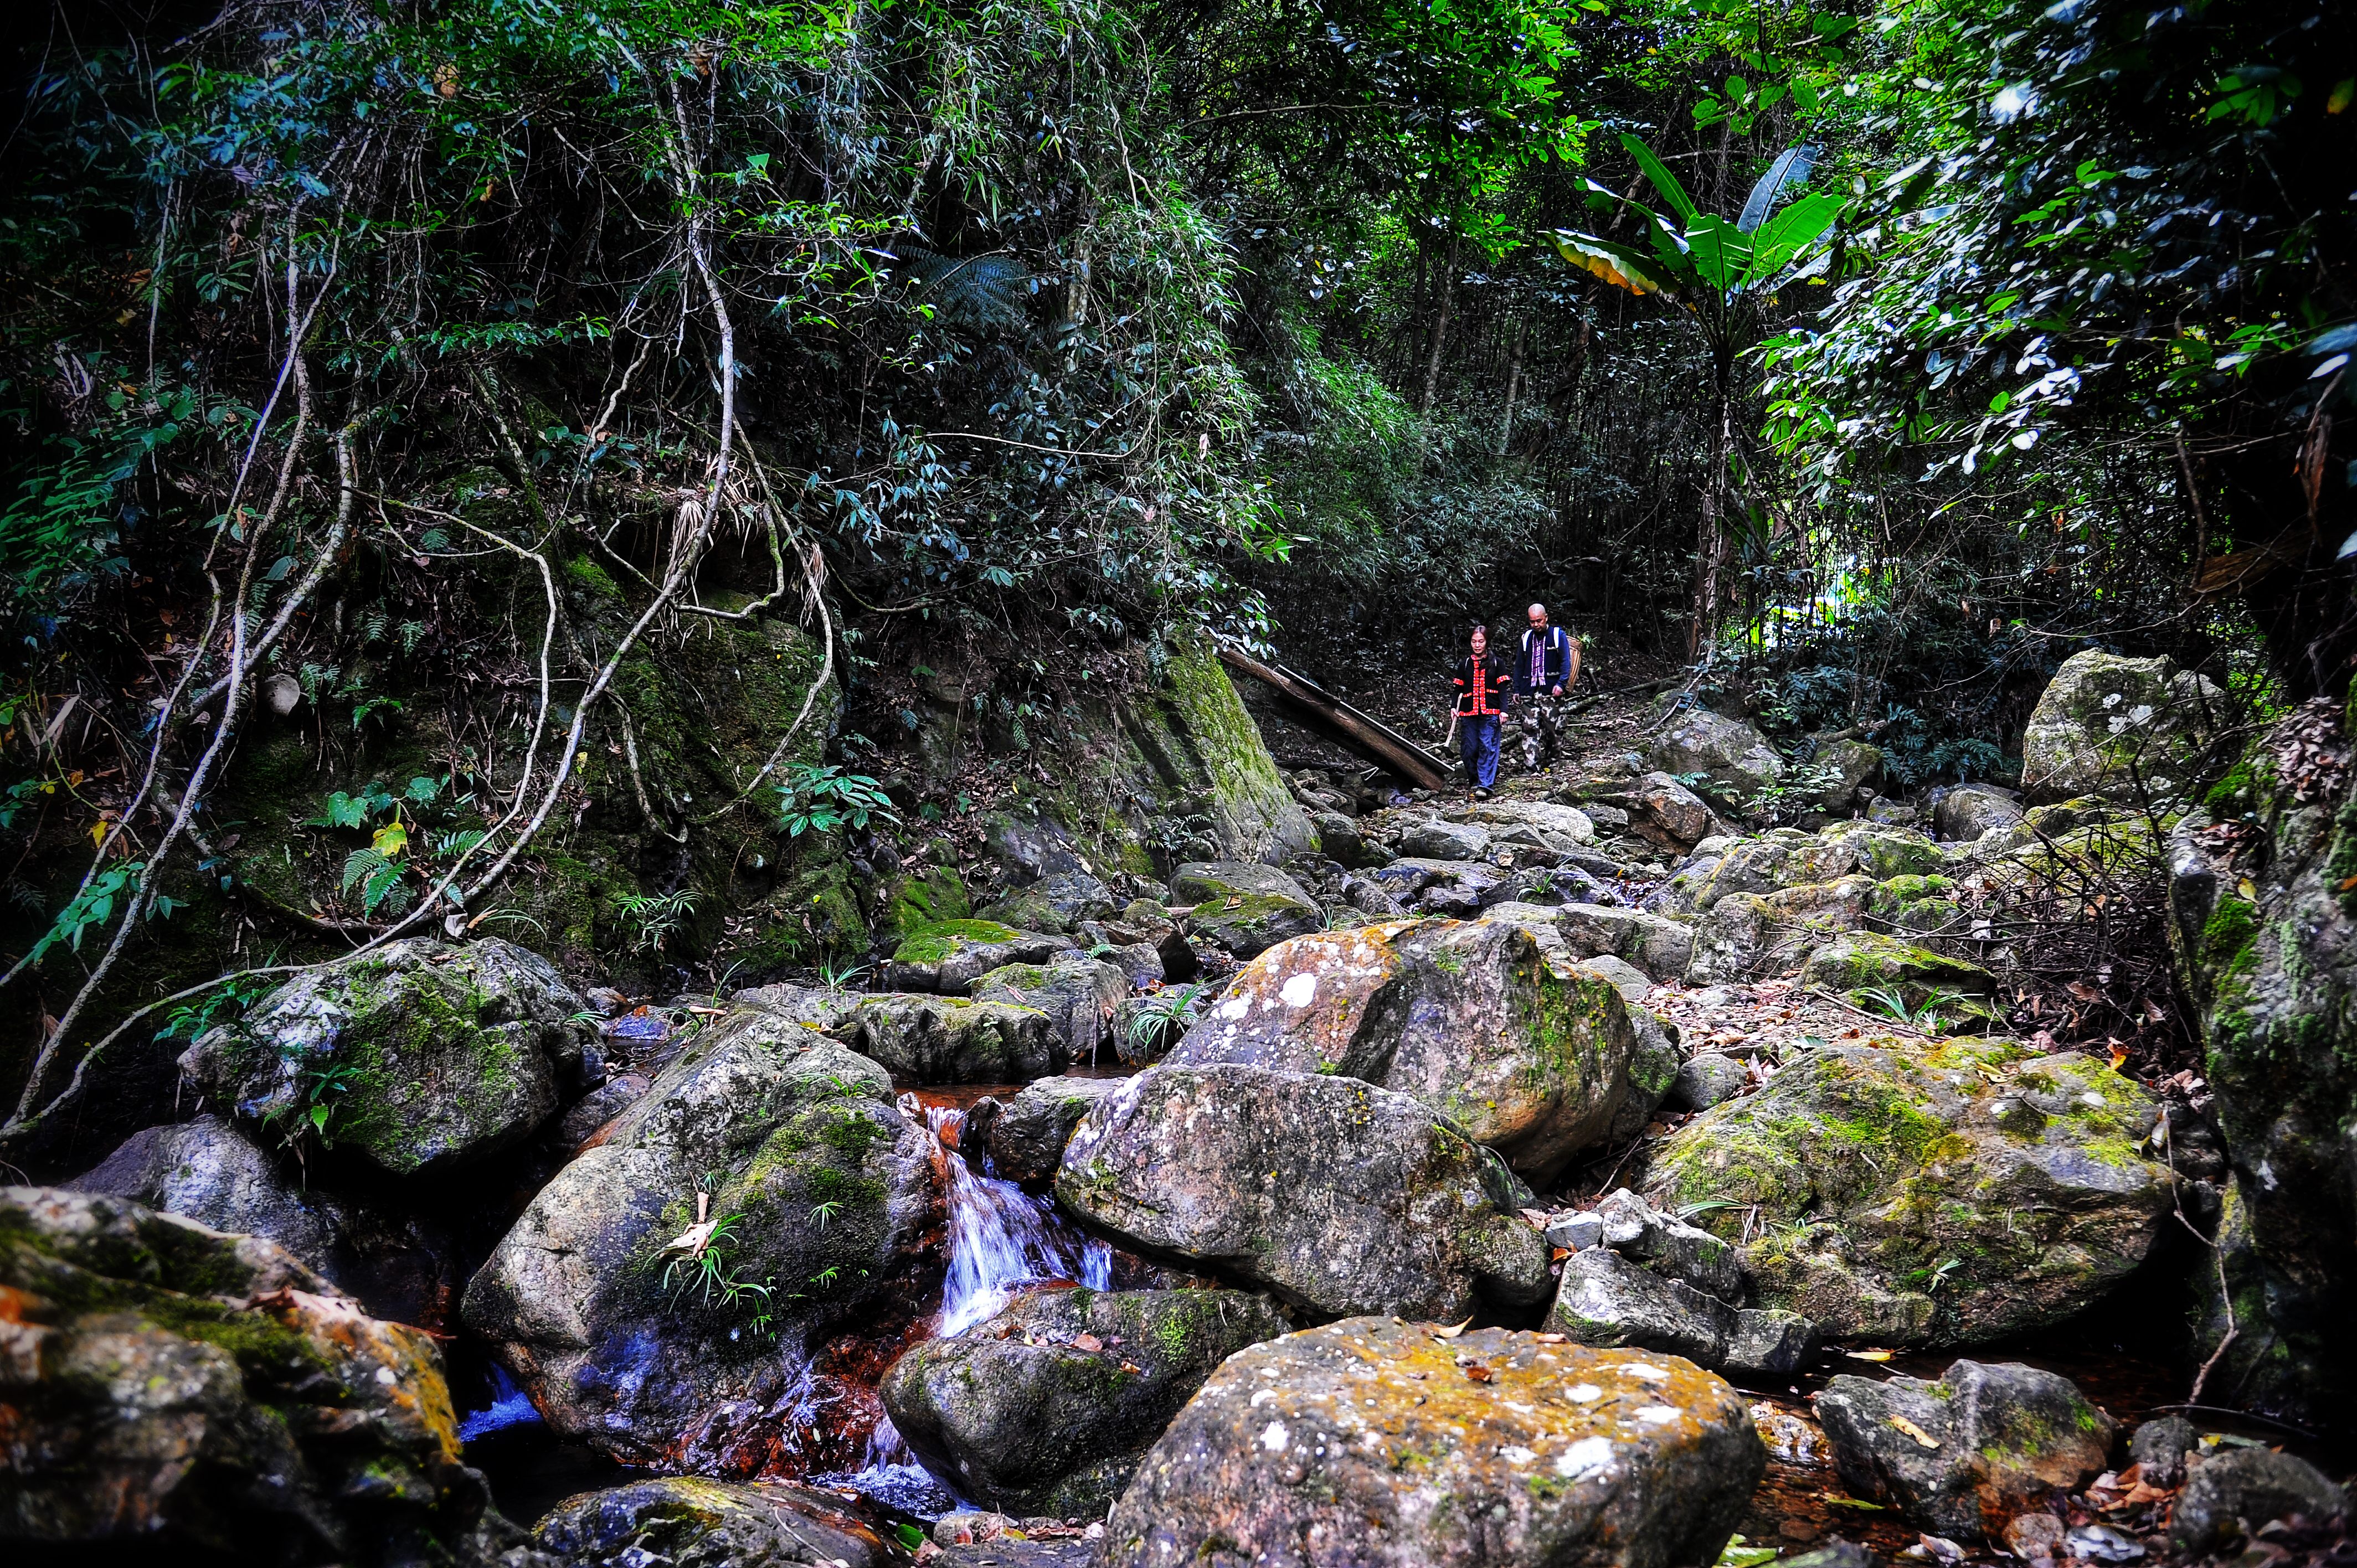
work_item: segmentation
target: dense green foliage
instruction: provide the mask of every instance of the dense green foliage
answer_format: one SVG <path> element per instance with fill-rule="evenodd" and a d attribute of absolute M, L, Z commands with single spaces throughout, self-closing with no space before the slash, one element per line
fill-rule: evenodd
<path fill-rule="evenodd" d="M 931 766 L 918 693 L 955 662 L 952 704 L 1028 755 L 1125 646 L 1200 626 L 1326 670 L 1415 660 L 1464 620 L 1543 596 L 1602 647 L 1702 660 L 1704 684 L 1788 736 L 1867 728 L 1910 783 L 2003 772 L 2044 673 L 2081 645 L 2170 652 L 2264 702 L 2341 685 L 2357 642 L 2342 545 L 2350 536 L 2352 22 L 2318 4 L 2194 4 L 2155 14 L 2106 1 L 1900 0 L 1780 7 L 1751 0 L 1225 5 L 1222 0 L 895 0 L 854 6 L 511 0 L 234 0 L 226 7 L 59 5 L 16 43 L 9 182 L 0 193 L 0 831 L 11 834 L 9 972 L 45 986 L 38 1049 L 73 1031 L 125 947 L 226 872 L 219 800 L 260 763 L 250 721 L 265 704 L 313 736 L 309 776 L 274 783 L 274 810 L 396 775 L 441 780 L 428 837 L 381 811 L 319 846 L 341 868 L 266 910 L 301 941 L 479 918 L 550 822 L 581 823 L 592 765 L 619 777 L 642 822 L 612 908 L 677 897 L 690 862 L 784 879 L 771 854 L 834 855 L 867 826 L 964 813 L 967 786 Z M 822 655 L 753 757 L 696 799 L 662 776 L 649 706 L 696 650 L 767 614 L 796 619 Z M 706 899 L 647 951 L 705 944 L 726 915 Z"/>

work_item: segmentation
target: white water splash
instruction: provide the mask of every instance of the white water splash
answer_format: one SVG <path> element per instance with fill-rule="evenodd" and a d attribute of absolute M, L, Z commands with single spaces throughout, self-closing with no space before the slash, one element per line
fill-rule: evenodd
<path fill-rule="evenodd" d="M 493 1381 L 493 1402 L 485 1409 L 466 1413 L 458 1426 L 458 1436 L 462 1442 L 473 1442 L 490 1434 L 514 1426 L 538 1423 L 543 1419 L 528 1396 L 509 1378 L 504 1369 L 494 1365 L 490 1369 Z"/>
<path fill-rule="evenodd" d="M 1112 1250 L 1108 1243 L 1089 1237 L 1056 1214 L 1049 1200 L 1027 1194 L 1017 1185 L 976 1172 L 953 1148 L 966 1113 L 950 1107 L 922 1107 L 925 1122 L 943 1146 L 949 1221 L 949 1257 L 942 1306 L 933 1329 L 938 1337 L 953 1337 L 996 1314 L 1021 1285 L 1069 1280 L 1099 1291 L 1111 1287 Z M 910 1102 L 906 1108 L 914 1116 L 920 1109 Z"/>

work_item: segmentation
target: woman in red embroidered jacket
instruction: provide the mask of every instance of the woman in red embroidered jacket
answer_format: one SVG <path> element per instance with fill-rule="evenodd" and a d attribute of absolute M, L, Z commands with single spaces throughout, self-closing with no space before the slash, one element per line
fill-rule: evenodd
<path fill-rule="evenodd" d="M 1500 755 L 1501 725 L 1514 679 L 1508 660 L 1489 651 L 1486 627 L 1477 625 L 1469 635 L 1469 656 L 1458 661 L 1453 673 L 1461 746 L 1475 800 L 1487 799 L 1494 787 Z"/>

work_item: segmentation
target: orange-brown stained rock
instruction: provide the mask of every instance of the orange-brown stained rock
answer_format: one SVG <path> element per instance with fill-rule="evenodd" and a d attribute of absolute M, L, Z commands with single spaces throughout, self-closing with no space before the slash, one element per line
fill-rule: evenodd
<path fill-rule="evenodd" d="M 1227 1359 L 1149 1454 L 1109 1521 L 1105 1563 L 1123 1568 L 1243 1568 L 1247 1564 L 1368 1568 L 1448 1563 L 1497 1568 L 1660 1568 L 1717 1560 L 1767 1461 L 1744 1401 L 1724 1381 L 1678 1358 L 1543 1343 L 1531 1333 L 1491 1328 L 1438 1340 L 1426 1325 L 1361 1316 L 1248 1348 Z M 1491 1371 L 1488 1383 L 1465 1376 L 1475 1364 Z"/>

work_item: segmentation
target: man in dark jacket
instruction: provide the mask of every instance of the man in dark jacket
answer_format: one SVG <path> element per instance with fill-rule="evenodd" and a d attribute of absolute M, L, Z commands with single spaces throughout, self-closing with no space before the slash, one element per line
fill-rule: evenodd
<path fill-rule="evenodd" d="M 1535 773 L 1553 761 L 1561 743 L 1561 702 L 1577 679 L 1581 660 L 1580 643 L 1563 629 L 1550 625 L 1544 606 L 1534 603 L 1527 610 L 1528 628 L 1523 635 L 1514 670 L 1524 771 Z"/>
<path fill-rule="evenodd" d="M 1499 761 L 1501 727 L 1512 682 L 1512 674 L 1504 659 L 1489 651 L 1486 627 L 1476 626 L 1469 635 L 1469 656 L 1458 661 L 1453 672 L 1460 743 L 1475 800 L 1488 799 L 1494 786 Z"/>

